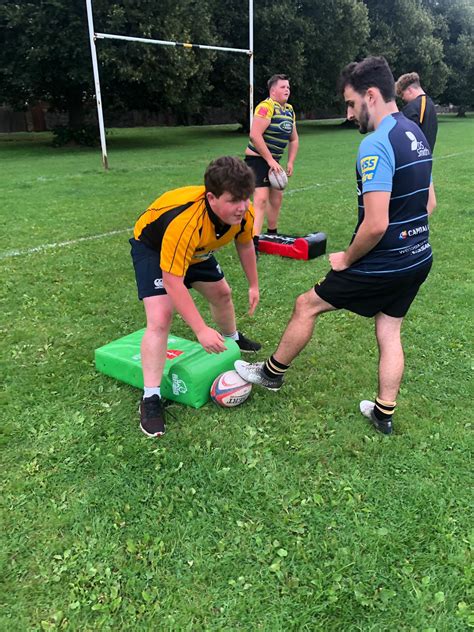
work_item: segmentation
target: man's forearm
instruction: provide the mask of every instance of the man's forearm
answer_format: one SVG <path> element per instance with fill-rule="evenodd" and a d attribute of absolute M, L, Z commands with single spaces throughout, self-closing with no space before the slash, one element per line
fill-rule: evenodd
<path fill-rule="evenodd" d="M 371 228 L 364 222 L 362 222 L 356 235 L 349 247 L 345 250 L 347 265 L 349 266 L 360 259 L 371 250 L 375 247 L 382 237 L 385 231 L 375 230 Z"/>
<path fill-rule="evenodd" d="M 265 142 L 262 135 L 256 133 L 255 136 L 251 135 L 251 141 L 254 146 L 259 154 L 267 163 L 273 159 L 272 155 Z"/>

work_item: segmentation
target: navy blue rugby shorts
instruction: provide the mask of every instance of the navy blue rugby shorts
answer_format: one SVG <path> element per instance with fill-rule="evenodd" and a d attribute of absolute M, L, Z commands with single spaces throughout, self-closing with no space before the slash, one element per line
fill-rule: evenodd
<path fill-rule="evenodd" d="M 154 296 L 165 295 L 166 291 L 163 285 L 162 272 L 160 265 L 160 253 L 141 242 L 133 238 L 129 240 L 131 247 L 131 255 L 134 267 L 139 299 Z M 217 282 L 224 278 L 224 274 L 215 257 L 212 255 L 201 263 L 190 265 L 184 278 L 184 283 L 187 288 L 191 288 L 194 283 L 199 281 L 204 282 Z"/>

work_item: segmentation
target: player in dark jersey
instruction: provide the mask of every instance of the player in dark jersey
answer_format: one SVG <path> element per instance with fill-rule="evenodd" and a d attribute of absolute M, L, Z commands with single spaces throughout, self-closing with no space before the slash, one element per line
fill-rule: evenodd
<path fill-rule="evenodd" d="M 281 73 L 273 76 L 267 82 L 269 93 L 269 97 L 257 105 L 252 123 L 249 142 L 245 152 L 245 160 L 255 173 L 256 179 L 256 187 L 254 197 L 255 216 L 254 241 L 256 249 L 258 249 L 258 238 L 262 230 L 265 217 L 267 217 L 269 234 L 276 234 L 279 215 L 283 197 L 283 191 L 271 188 L 268 178 L 268 171 L 284 171 L 280 162 L 288 145 L 288 158 L 286 172 L 289 177 L 293 174 L 294 164 L 298 150 L 299 142 L 296 126 L 295 114 L 293 108 L 288 102 L 290 94 L 290 87 L 289 78 Z"/>
<path fill-rule="evenodd" d="M 256 352 L 262 345 L 249 339 L 237 330 L 231 290 L 212 252 L 233 241 L 249 285 L 249 315 L 253 314 L 259 302 L 259 291 L 255 252 L 252 239 L 254 215 L 250 199 L 255 183 L 253 171 L 241 160 L 226 155 L 210 163 L 204 177 L 204 186 L 189 186 L 166 192 L 153 202 L 139 218 L 134 228 L 134 237 L 130 241 L 139 297 L 144 302 L 147 324 L 141 345 L 141 356 L 144 381 L 144 394 L 140 406 L 140 428 L 151 438 L 165 433 L 165 417 L 161 398 L 160 385 L 166 358 L 167 341 L 174 311 L 177 311 L 194 332 L 199 342 L 208 353 L 219 353 L 225 350 L 225 337 L 234 339 L 242 351 Z M 220 331 L 207 326 L 189 292 L 190 287 L 202 294 L 210 304 L 211 314 Z"/>
<path fill-rule="evenodd" d="M 311 339 L 316 319 L 320 314 L 337 309 L 346 309 L 367 317 L 374 317 L 379 354 L 379 387 L 375 401 L 364 400 L 360 404 L 361 413 L 370 419 L 376 429 L 385 434 L 392 433 L 392 418 L 404 368 L 404 357 L 400 334 L 403 319 L 431 267 L 432 255 L 429 237 L 428 217 L 435 207 L 434 189 L 431 180 L 431 153 L 424 136 L 416 124 L 406 118 L 396 107 L 393 77 L 385 58 L 369 57 L 359 63 L 350 64 L 342 73 L 341 86 L 346 104 L 348 119 L 358 123 L 361 133 L 374 132 L 362 141 L 357 158 L 358 220 L 351 243 L 346 250 L 328 255 L 332 270 L 310 290 L 297 298 L 293 314 L 276 351 L 266 362 L 250 364 L 239 361 L 235 364 L 237 372 L 246 380 L 273 390 L 280 388 L 289 365 Z"/>
<path fill-rule="evenodd" d="M 414 72 L 400 76 L 396 84 L 396 93 L 406 104 L 402 111 L 406 117 L 418 124 L 425 136 L 433 153 L 436 141 L 438 126 L 437 116 L 434 103 L 421 87 L 419 75 Z"/>

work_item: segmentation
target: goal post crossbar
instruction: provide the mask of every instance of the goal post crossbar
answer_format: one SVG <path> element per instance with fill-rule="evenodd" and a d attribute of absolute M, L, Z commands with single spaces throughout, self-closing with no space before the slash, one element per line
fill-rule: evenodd
<path fill-rule="evenodd" d="M 249 12 L 249 48 L 247 49 L 188 43 L 127 36 L 95 32 L 93 18 L 92 0 L 85 0 L 86 4 L 89 35 L 90 46 L 92 61 L 100 137 L 102 153 L 102 160 L 104 169 L 108 170 L 108 162 L 100 83 L 96 44 L 96 40 L 111 39 L 149 44 L 180 47 L 187 50 L 192 49 L 196 49 L 213 50 L 247 55 L 249 59 L 249 83 L 248 87 L 249 103 L 249 112 L 250 124 L 252 124 L 253 112 L 253 102 L 254 62 L 253 47 L 254 43 L 253 24 L 253 0 L 248 0 Z"/>
<path fill-rule="evenodd" d="M 253 54 L 251 50 L 245 49 L 225 47 L 180 42 L 176 41 L 169 41 L 146 38 L 135 37 L 101 33 L 95 33 L 95 39 L 113 39 L 127 41 L 170 46 L 183 47 L 189 49 L 201 49 L 222 51 L 247 54 L 249 57 Z"/>

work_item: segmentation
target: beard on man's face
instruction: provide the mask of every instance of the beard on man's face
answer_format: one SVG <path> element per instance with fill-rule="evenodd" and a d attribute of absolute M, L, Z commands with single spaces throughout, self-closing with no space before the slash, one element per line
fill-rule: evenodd
<path fill-rule="evenodd" d="M 361 111 L 358 119 L 359 131 L 362 134 L 366 134 L 369 130 L 369 118 L 368 109 L 366 103 L 362 103 Z"/>

